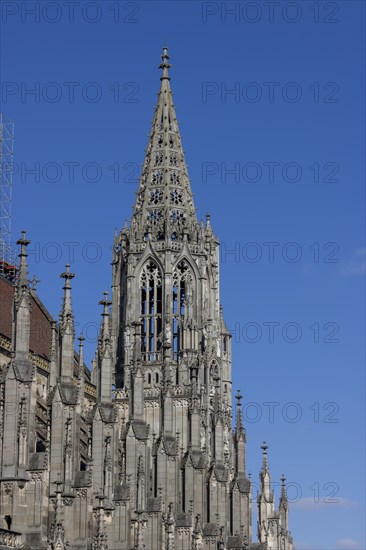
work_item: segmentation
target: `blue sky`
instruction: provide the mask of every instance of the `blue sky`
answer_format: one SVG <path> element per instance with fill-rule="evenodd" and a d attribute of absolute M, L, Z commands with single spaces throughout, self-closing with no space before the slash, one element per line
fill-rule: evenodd
<path fill-rule="evenodd" d="M 210 212 L 213 227 L 221 242 L 221 291 L 226 323 L 233 332 L 233 386 L 243 389 L 248 440 L 248 467 L 256 484 L 261 460 L 259 446 L 264 439 L 268 442 L 271 474 L 275 483 L 283 472 L 288 480 L 291 505 L 290 524 L 298 549 L 364 549 L 364 284 L 365 262 L 364 221 L 364 34 L 365 4 L 361 2 L 215 2 L 82 2 L 72 8 L 61 2 L 7 2 L 2 2 L 1 109 L 16 125 L 12 228 L 14 241 L 24 227 L 32 241 L 29 260 L 31 273 L 40 278 L 39 294 L 52 314 L 58 315 L 63 287 L 59 275 L 68 261 L 77 275 L 73 282 L 73 299 L 78 331 L 85 331 L 87 358 L 91 359 L 102 294 L 110 285 L 111 246 L 115 227 L 119 228 L 129 219 L 158 90 L 161 47 L 168 44 L 172 65 L 172 86 L 199 218 Z"/>

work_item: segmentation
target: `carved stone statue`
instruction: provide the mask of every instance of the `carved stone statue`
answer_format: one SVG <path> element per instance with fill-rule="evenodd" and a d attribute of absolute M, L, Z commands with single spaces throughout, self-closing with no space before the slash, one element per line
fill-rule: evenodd
<path fill-rule="evenodd" d="M 201 449 L 203 450 L 206 445 L 205 427 L 204 426 L 202 422 L 201 426 L 200 441 Z"/>
<path fill-rule="evenodd" d="M 217 357 L 221 357 L 221 350 L 220 341 L 220 337 L 217 337 L 216 340 L 216 353 Z"/>
<path fill-rule="evenodd" d="M 169 319 L 167 319 L 165 325 L 165 343 L 167 346 L 171 346 L 172 344 L 172 332 L 171 325 Z"/>

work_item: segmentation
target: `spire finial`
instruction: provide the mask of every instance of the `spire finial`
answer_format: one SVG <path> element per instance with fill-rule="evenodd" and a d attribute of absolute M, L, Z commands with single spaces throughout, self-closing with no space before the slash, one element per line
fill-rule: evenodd
<path fill-rule="evenodd" d="M 102 318 L 103 316 L 102 331 L 102 339 L 107 338 L 109 338 L 109 307 L 112 303 L 108 298 L 108 292 L 104 290 L 104 296 L 103 300 L 99 301 L 99 305 L 103 306 Z"/>
<path fill-rule="evenodd" d="M 237 414 L 236 425 L 236 429 L 242 431 L 243 429 L 243 422 L 241 404 L 241 400 L 243 396 L 242 395 L 239 389 L 238 388 L 236 396 L 235 397 L 237 400 Z"/>
<path fill-rule="evenodd" d="M 63 288 L 64 291 L 62 308 L 60 315 L 60 324 L 59 322 L 61 339 L 60 346 L 60 376 L 72 379 L 74 371 L 74 317 L 72 309 L 71 296 L 71 286 L 70 281 L 75 275 L 70 272 L 70 265 L 66 264 L 64 272 L 59 275 L 65 280 Z"/>
<path fill-rule="evenodd" d="M 112 303 L 112 302 L 108 300 L 108 295 L 110 294 L 106 291 L 105 290 L 103 294 L 104 296 L 103 300 L 99 301 L 99 305 L 102 305 L 103 307 L 103 311 L 102 315 L 104 316 L 108 316 L 109 315 L 109 311 L 108 308 Z"/>
<path fill-rule="evenodd" d="M 286 482 L 286 478 L 283 473 L 280 479 L 281 481 L 281 498 L 283 499 L 287 499 L 286 487 L 285 482 Z"/>
<path fill-rule="evenodd" d="M 37 290 L 37 286 L 39 282 L 42 282 L 38 279 L 37 279 L 36 275 L 34 275 L 31 282 L 32 283 L 32 287 L 35 292 Z"/>
<path fill-rule="evenodd" d="M 166 79 L 170 80 L 170 78 L 168 72 L 169 68 L 173 67 L 172 66 L 169 62 L 169 58 L 168 51 L 167 47 L 163 47 L 163 53 L 161 57 L 162 58 L 162 62 L 159 66 L 163 71 L 161 78 L 161 80 Z"/>
<path fill-rule="evenodd" d="M 267 462 L 267 452 L 268 446 L 265 441 L 263 443 L 261 446 L 261 448 L 263 452 L 263 470 L 266 471 L 267 471 L 268 467 Z"/>
<path fill-rule="evenodd" d="M 84 363 L 83 356 L 84 344 L 85 338 L 82 333 L 81 332 L 78 338 L 79 344 L 79 363 L 81 367 L 82 369 L 83 367 L 83 361 Z"/>
<path fill-rule="evenodd" d="M 283 473 L 280 479 L 281 479 L 281 492 L 279 504 L 280 520 L 283 527 L 287 530 L 288 526 L 288 500 L 285 482 L 287 480 L 286 479 Z"/>
<path fill-rule="evenodd" d="M 70 288 L 71 288 L 70 281 L 71 279 L 75 277 L 75 274 L 71 273 L 70 270 L 70 264 L 66 264 L 65 267 L 65 272 L 64 272 L 60 274 L 60 278 L 64 278 L 65 280 L 65 287 Z"/>
<path fill-rule="evenodd" d="M 66 263 L 64 272 L 60 274 L 60 278 L 62 278 L 66 281 L 63 288 L 64 292 L 64 298 L 63 307 L 61 315 L 63 318 L 67 314 L 72 313 L 71 300 L 71 294 L 70 292 L 71 288 L 71 284 L 70 282 L 76 275 L 70 272 L 70 265 Z"/>
<path fill-rule="evenodd" d="M 26 239 L 26 232 L 27 231 L 23 230 L 21 232 L 21 237 L 17 242 L 17 244 L 21 245 L 21 251 L 20 255 L 26 255 L 26 248 L 28 244 L 30 244 L 31 241 Z"/>
<path fill-rule="evenodd" d="M 21 238 L 17 241 L 17 245 L 21 245 L 21 249 L 19 255 L 20 260 L 19 273 L 19 286 L 28 286 L 27 271 L 27 261 L 26 259 L 28 255 L 27 252 L 27 247 L 31 241 L 26 238 L 26 231 L 22 229 L 21 234 Z"/>

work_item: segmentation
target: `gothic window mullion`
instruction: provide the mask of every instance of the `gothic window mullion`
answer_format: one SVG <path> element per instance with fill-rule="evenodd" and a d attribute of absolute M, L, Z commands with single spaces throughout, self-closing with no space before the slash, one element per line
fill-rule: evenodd
<path fill-rule="evenodd" d="M 162 293 L 161 284 L 161 277 L 160 272 L 156 264 L 152 260 L 145 265 L 142 271 L 141 280 L 141 313 L 143 326 L 142 333 L 142 351 L 145 355 L 144 360 L 148 361 L 152 361 L 156 360 L 158 334 L 161 329 L 161 309 L 162 303 L 160 298 Z"/>
<path fill-rule="evenodd" d="M 147 353 L 149 354 L 151 350 L 151 315 L 151 300 L 154 282 L 153 283 L 153 279 L 150 278 L 148 285 L 148 299 L 147 320 Z"/>
<path fill-rule="evenodd" d="M 156 352 L 160 351 L 162 343 L 161 339 L 162 331 L 162 319 L 164 315 L 163 310 L 164 304 L 162 299 L 163 293 L 162 284 L 158 285 L 157 286 L 157 300 L 156 327 Z"/>
<path fill-rule="evenodd" d="M 183 327 L 182 318 L 179 318 L 178 323 L 178 351 L 182 350 L 184 345 L 183 338 Z"/>
<path fill-rule="evenodd" d="M 153 347 L 152 351 L 153 351 L 155 356 L 156 348 L 156 342 L 157 336 L 156 332 L 157 324 L 157 313 L 158 315 L 157 306 L 157 290 L 158 286 L 156 281 L 156 283 L 154 286 L 154 311 L 153 330 Z"/>
<path fill-rule="evenodd" d="M 185 346 L 184 335 L 184 321 L 187 315 L 187 295 L 189 295 L 191 302 L 194 290 L 192 274 L 187 263 L 183 260 L 176 268 L 173 277 L 173 343 L 174 341 L 173 350 L 176 356 Z"/>
<path fill-rule="evenodd" d="M 149 355 L 150 350 L 151 340 L 151 319 L 149 315 L 147 318 L 147 348 L 146 350 Z"/>

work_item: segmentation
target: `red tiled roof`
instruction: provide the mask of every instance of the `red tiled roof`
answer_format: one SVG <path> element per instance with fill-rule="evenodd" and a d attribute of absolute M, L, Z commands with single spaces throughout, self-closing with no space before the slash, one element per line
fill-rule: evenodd
<path fill-rule="evenodd" d="M 35 292 L 31 290 L 31 318 L 30 341 L 30 350 L 34 353 L 47 359 L 49 359 L 51 340 L 51 324 L 52 318 L 43 304 Z M 10 339 L 12 338 L 13 301 L 14 293 L 14 283 L 0 276 L 0 334 Z"/>

